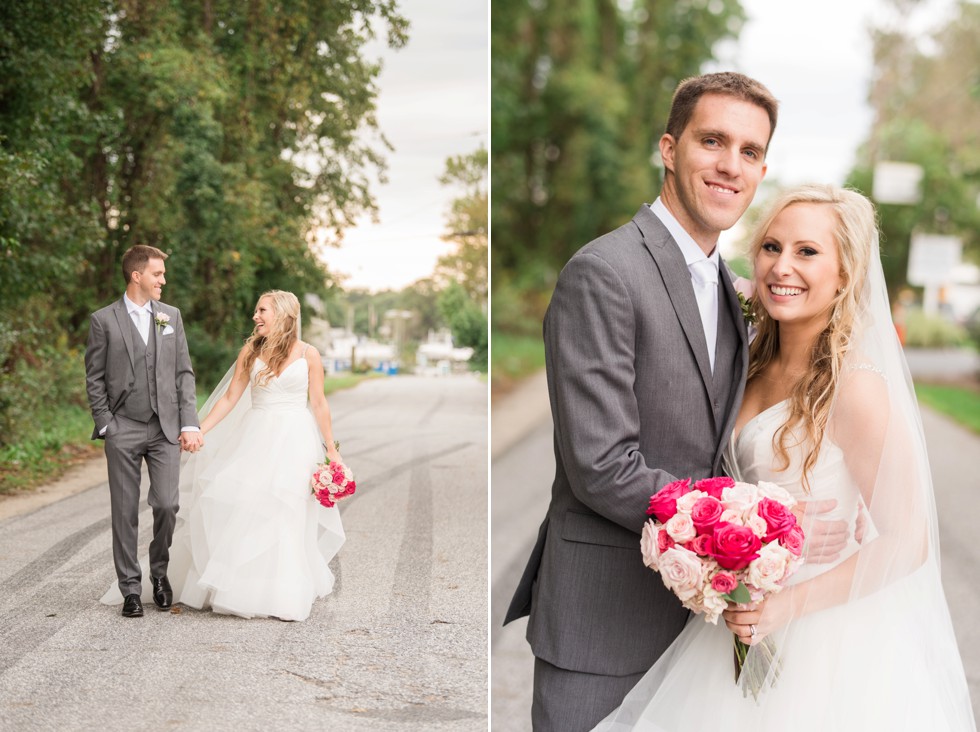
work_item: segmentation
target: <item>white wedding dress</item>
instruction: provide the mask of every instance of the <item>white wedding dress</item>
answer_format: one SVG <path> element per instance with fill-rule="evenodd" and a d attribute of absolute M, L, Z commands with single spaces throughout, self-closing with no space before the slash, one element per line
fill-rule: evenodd
<path fill-rule="evenodd" d="M 750 732 L 894 732 L 898 730 L 963 731 L 975 730 L 964 673 L 947 614 L 938 618 L 935 599 L 943 597 L 936 564 L 928 561 L 918 569 L 872 594 L 804 616 L 772 636 L 781 657 L 781 671 L 774 685 L 762 691 L 757 701 L 735 684 L 731 633 L 720 619 L 717 626 L 706 623 L 701 615 L 693 615 L 679 637 L 624 700 L 623 704 L 595 729 L 676 732 L 732 730 Z M 842 450 L 827 439 L 810 476 L 811 495 L 804 495 L 800 486 L 800 465 L 792 465 L 784 472 L 773 471 L 773 436 L 787 416 L 788 402 L 780 402 L 749 421 L 727 447 L 725 461 L 730 475 L 738 481 L 756 483 L 761 480 L 779 484 L 799 499 L 837 499 L 837 509 L 828 518 L 847 520 L 852 535 L 861 498 L 844 462 Z M 831 569 L 837 563 L 804 565 L 788 582 L 795 585 Z M 838 564 L 860 550 L 852 536 Z M 865 530 L 865 546 L 878 536 L 874 525 Z"/>
<path fill-rule="evenodd" d="M 299 621 L 307 619 L 314 601 L 332 592 L 334 577 L 328 566 L 346 539 L 337 507 L 322 507 L 310 492 L 310 478 L 324 454 L 315 420 L 307 405 L 308 363 L 302 356 L 263 386 L 256 385 L 255 376 L 264 365 L 258 358 L 252 368 L 252 384 L 234 410 L 208 434 L 203 451 L 189 457 L 181 468 L 180 508 L 170 553 L 168 576 L 174 591 L 174 602 L 243 617 L 270 617 Z M 122 602 L 117 589 L 113 587 L 102 602 Z"/>

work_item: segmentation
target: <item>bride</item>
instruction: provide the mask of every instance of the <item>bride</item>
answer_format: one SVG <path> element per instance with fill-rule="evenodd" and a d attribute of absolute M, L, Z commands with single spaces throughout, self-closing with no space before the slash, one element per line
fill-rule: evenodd
<path fill-rule="evenodd" d="M 346 540 L 337 507 L 322 507 L 310 493 L 310 479 L 325 451 L 330 461 L 343 461 L 334 445 L 329 408 L 323 390 L 323 367 L 318 351 L 299 340 L 300 304 L 293 293 L 274 290 L 260 296 L 253 317 L 255 328 L 229 371 L 201 410 L 201 428 L 205 435 L 205 448 L 185 459 L 180 476 L 180 510 L 171 548 L 168 575 L 175 601 L 196 608 L 209 608 L 218 613 L 299 621 L 308 618 L 314 600 L 331 592 L 334 578 L 327 564 Z M 119 601 L 113 587 L 102 602 Z"/>
<path fill-rule="evenodd" d="M 615 710 L 594 729 L 681 732 L 724 729 L 762 731 L 976 730 L 969 694 L 940 579 L 937 517 L 925 443 L 909 374 L 892 324 L 878 249 L 874 210 L 869 201 L 855 192 L 829 186 L 804 186 L 779 197 L 752 239 L 758 332 L 752 344 L 746 393 L 724 458 L 730 475 L 740 482 L 777 482 L 799 499 L 834 499 L 839 518 L 849 522 L 852 537 L 835 563 L 803 565 L 782 591 L 753 606 L 729 606 L 724 625 L 713 626 L 695 614 L 679 637 Z M 769 673 L 756 700 L 744 676 L 735 684 L 732 633 L 750 646 L 748 664 L 765 660 Z M 757 655 L 774 646 L 775 656 L 771 663 Z"/>

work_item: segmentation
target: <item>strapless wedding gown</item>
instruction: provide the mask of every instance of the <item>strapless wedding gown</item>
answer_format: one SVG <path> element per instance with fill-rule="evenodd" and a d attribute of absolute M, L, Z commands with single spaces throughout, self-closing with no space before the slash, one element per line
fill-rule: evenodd
<path fill-rule="evenodd" d="M 172 541 L 168 574 L 176 603 L 244 617 L 270 616 L 286 620 L 306 620 L 316 599 L 331 593 L 335 579 L 327 564 L 344 544 L 345 536 L 338 509 L 321 506 L 310 492 L 310 479 L 317 463 L 323 460 L 323 450 L 314 417 L 307 406 L 308 364 L 300 357 L 262 387 L 254 384 L 255 375 L 264 364 L 258 359 L 252 369 L 251 405 L 237 428 L 222 435 L 217 428 L 206 437 L 204 469 L 192 470 L 196 454 L 182 467 L 178 521 Z M 114 600 L 111 589 L 104 601 Z"/>
<path fill-rule="evenodd" d="M 729 730 L 752 732 L 894 732 L 898 730 L 968 732 L 976 729 L 959 652 L 950 634 L 930 634 L 935 625 L 935 603 L 921 601 L 944 591 L 931 562 L 913 574 L 867 597 L 805 616 L 772 637 L 783 656 L 777 684 L 762 691 L 757 701 L 734 684 L 732 634 L 720 619 L 717 626 L 705 622 L 701 615 L 692 615 L 681 635 L 628 695 L 621 706 L 594 729 L 603 731 L 686 732 Z M 745 482 L 769 481 L 781 485 L 800 500 L 835 498 L 839 504 L 830 518 L 847 520 L 852 535 L 861 498 L 843 463 L 842 451 L 827 440 L 810 477 L 811 495 L 801 493 L 798 464 L 779 474 L 773 470 L 772 439 L 787 415 L 788 403 L 782 402 L 752 418 L 726 448 L 725 463 L 733 478 Z M 833 564 L 803 566 L 790 580 L 790 584 L 802 582 L 837 565 Z M 859 550 L 852 537 L 840 563 Z M 866 527 L 865 542 L 876 536 L 874 526 Z"/>

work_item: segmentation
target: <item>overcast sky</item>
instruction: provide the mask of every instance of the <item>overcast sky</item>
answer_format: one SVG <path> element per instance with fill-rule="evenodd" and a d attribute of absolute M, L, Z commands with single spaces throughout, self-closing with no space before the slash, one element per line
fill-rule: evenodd
<path fill-rule="evenodd" d="M 368 55 L 380 56 L 385 64 L 379 83 L 378 118 L 381 129 L 396 150 L 387 154 L 389 183 L 374 187 L 381 223 L 374 225 L 367 219 L 347 231 L 341 248 L 328 250 L 323 257 L 331 271 L 348 274 L 345 286 L 373 289 L 398 289 L 432 273 L 436 259 L 450 248 L 441 240 L 450 203 L 460 192 L 438 183 L 448 157 L 473 152 L 480 145 L 488 146 L 488 0 L 401 0 L 400 12 L 411 21 L 408 46 L 396 52 L 374 43 Z"/>
<path fill-rule="evenodd" d="M 785 185 L 814 182 L 842 184 L 854 162 L 858 147 L 867 137 L 873 117 L 866 100 L 872 73 L 871 25 L 900 23 L 922 34 L 949 16 L 953 0 L 922 0 L 909 18 L 896 18 L 883 0 L 823 0 L 819 3 L 802 3 L 779 0 L 741 0 L 749 19 L 737 41 L 719 46 L 719 61 L 706 70 L 735 69 L 764 82 L 780 102 L 778 126 L 767 156 L 768 168 L 767 179 Z M 723 248 L 741 234 L 735 229 L 722 237 Z"/>

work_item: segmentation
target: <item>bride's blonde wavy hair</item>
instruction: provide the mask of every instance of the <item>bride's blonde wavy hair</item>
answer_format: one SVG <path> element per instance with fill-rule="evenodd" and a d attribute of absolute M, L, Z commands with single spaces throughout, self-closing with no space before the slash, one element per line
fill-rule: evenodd
<path fill-rule="evenodd" d="M 855 323 L 864 305 L 862 295 L 871 257 L 877 254 L 877 227 L 875 210 L 869 200 L 855 191 L 828 185 L 806 185 L 786 192 L 776 199 L 750 239 L 750 254 L 753 262 L 759 253 L 772 222 L 781 211 L 794 204 L 811 204 L 829 206 L 837 218 L 835 236 L 840 262 L 841 286 L 831 304 L 827 325 L 815 340 L 808 370 L 791 389 L 789 417 L 773 436 L 773 447 L 778 460 L 777 470 L 784 470 L 790 466 L 789 447 L 805 446 L 808 450 L 802 469 L 803 488 L 809 494 L 808 476 L 817 459 L 836 393 L 845 359 L 851 347 Z M 777 322 L 768 317 L 758 298 L 753 299 L 753 308 L 756 318 L 757 334 L 750 347 L 748 380 L 758 376 L 779 354 L 779 331 Z M 796 426 L 802 426 L 803 438 L 790 444 Z"/>
<path fill-rule="evenodd" d="M 270 300 L 275 317 L 268 336 L 259 336 L 255 329 L 245 343 L 246 352 L 244 370 L 246 374 L 250 373 L 256 358 L 262 353 L 265 366 L 256 376 L 256 385 L 265 385 L 277 374 L 286 363 L 293 346 L 299 338 L 300 328 L 300 304 L 296 296 L 291 291 L 271 290 L 262 294 L 258 299 L 257 303 L 264 298 Z"/>

